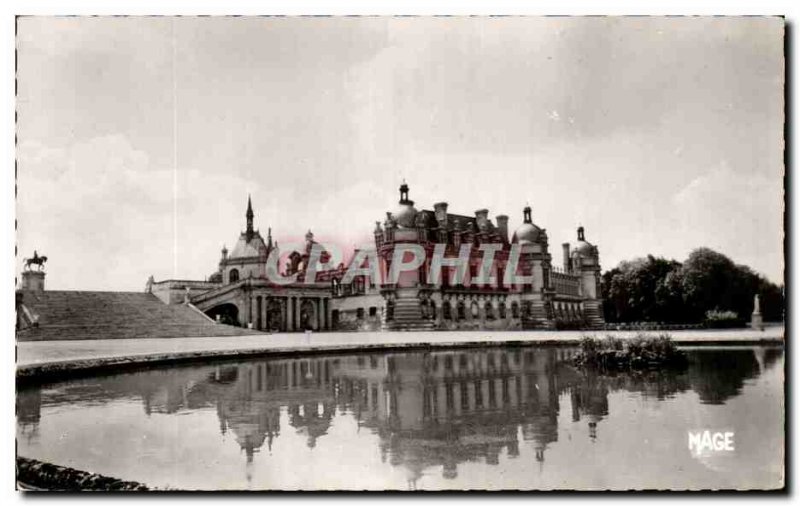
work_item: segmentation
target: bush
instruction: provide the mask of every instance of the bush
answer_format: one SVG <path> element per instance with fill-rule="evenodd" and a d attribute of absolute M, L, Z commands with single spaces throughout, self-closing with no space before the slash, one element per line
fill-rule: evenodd
<path fill-rule="evenodd" d="M 745 327 L 746 322 L 740 318 L 736 312 L 732 311 L 726 311 L 715 309 L 706 312 L 705 315 L 704 325 L 708 328 L 726 328 Z"/>
<path fill-rule="evenodd" d="M 684 367 L 688 363 L 684 351 L 679 350 L 668 334 L 661 334 L 657 336 L 649 336 L 645 334 L 637 334 L 634 338 L 622 339 L 609 335 L 604 338 L 585 336 L 580 343 L 580 351 L 574 360 L 576 365 L 584 367 L 594 367 L 604 369 L 643 369 L 655 367 Z"/>

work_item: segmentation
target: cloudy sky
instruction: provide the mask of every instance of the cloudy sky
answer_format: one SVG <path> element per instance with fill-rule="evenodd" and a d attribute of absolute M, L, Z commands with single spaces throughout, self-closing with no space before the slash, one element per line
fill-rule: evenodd
<path fill-rule="evenodd" d="M 709 246 L 781 283 L 783 277 L 783 21 L 778 18 L 158 18 L 27 18 L 18 20 L 18 264 L 35 249 L 48 256 L 48 286 L 53 289 L 142 290 L 147 277 L 203 279 L 215 270 L 222 245 L 232 246 L 243 228 L 247 196 L 252 194 L 257 227 L 284 242 L 299 239 L 310 227 L 318 239 L 348 246 L 368 242 L 375 222 L 396 205 L 398 185 L 404 177 L 419 208 L 431 208 L 434 202 L 449 201 L 451 211 L 468 215 L 480 208 L 511 215 L 510 228 L 520 225 L 525 202 L 532 206 L 534 222 L 548 231 L 555 262 L 560 263 L 560 242 L 575 240 L 575 226 L 584 224 L 588 240 L 599 246 L 603 268 L 649 253 L 683 260 L 694 247 Z"/>

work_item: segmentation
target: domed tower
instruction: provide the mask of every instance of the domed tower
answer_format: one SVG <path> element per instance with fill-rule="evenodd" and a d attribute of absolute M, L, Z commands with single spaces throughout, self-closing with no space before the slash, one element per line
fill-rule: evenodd
<path fill-rule="evenodd" d="M 222 254 L 220 264 L 222 275 L 222 281 L 227 284 L 251 277 L 265 277 L 266 261 L 271 247 L 266 244 L 259 231 L 254 229 L 254 213 L 249 195 L 246 213 L 246 229 L 240 236 L 230 253 L 225 249 Z"/>
<path fill-rule="evenodd" d="M 601 271 L 598 248 L 586 240 L 584 226 L 579 226 L 577 230 L 577 242 L 571 252 L 571 272 L 580 277 L 581 293 L 584 299 L 584 311 L 588 322 L 595 327 L 604 324 L 600 288 L 600 275 Z"/>
<path fill-rule="evenodd" d="M 404 181 L 399 188 L 400 198 L 398 205 L 391 214 L 391 218 L 399 227 L 406 228 L 410 228 L 414 227 L 416 222 L 417 212 L 413 201 L 409 199 L 409 188 L 405 181 Z"/>
<path fill-rule="evenodd" d="M 541 229 L 532 222 L 531 213 L 531 206 L 527 205 L 523 210 L 523 222 L 516 230 L 512 238 L 512 243 L 518 243 L 522 245 L 533 244 L 538 243 L 540 238 Z"/>
<path fill-rule="evenodd" d="M 522 286 L 521 302 L 522 306 L 523 328 L 537 328 L 549 326 L 546 305 L 549 299 L 551 259 L 548 249 L 548 242 L 546 230 L 539 227 L 532 222 L 532 211 L 530 206 L 526 205 L 523 210 L 523 223 L 517 228 L 512 237 L 512 248 L 515 246 L 520 249 L 520 255 L 518 271 L 522 276 L 531 276 L 531 282 Z"/>

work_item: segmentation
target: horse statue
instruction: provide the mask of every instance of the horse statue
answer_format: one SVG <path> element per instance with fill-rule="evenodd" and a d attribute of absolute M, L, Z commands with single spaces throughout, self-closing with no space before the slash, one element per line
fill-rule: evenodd
<path fill-rule="evenodd" d="M 44 265 L 47 260 L 47 256 L 39 256 L 36 249 L 32 258 L 24 259 L 23 260 L 26 270 L 31 270 L 31 265 L 36 265 L 39 271 L 41 271 Z"/>

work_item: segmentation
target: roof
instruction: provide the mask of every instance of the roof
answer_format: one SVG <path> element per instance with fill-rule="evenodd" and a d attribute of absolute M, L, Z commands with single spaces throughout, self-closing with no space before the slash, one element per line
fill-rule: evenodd
<path fill-rule="evenodd" d="M 250 258 L 259 257 L 263 255 L 267 255 L 268 251 L 267 247 L 263 239 L 258 232 L 255 232 L 248 242 L 246 233 L 242 233 L 239 238 L 230 254 L 228 255 L 228 259 Z"/>

